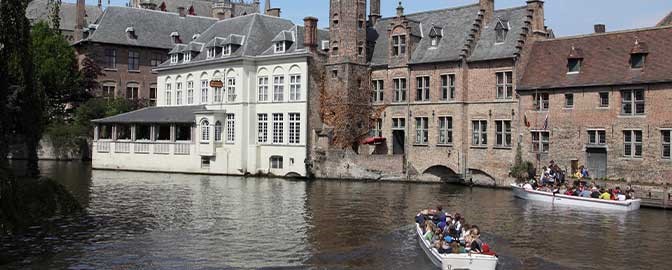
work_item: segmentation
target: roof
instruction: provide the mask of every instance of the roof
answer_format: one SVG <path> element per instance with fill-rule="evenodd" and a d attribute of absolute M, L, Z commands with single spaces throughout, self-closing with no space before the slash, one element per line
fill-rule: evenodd
<path fill-rule="evenodd" d="M 519 39 L 525 30 L 528 11 L 526 7 L 520 7 L 516 8 L 506 9 L 495 11 L 494 19 L 487 25 L 481 33 L 480 37 L 477 42 L 473 52 L 468 59 L 470 61 L 476 61 L 509 58 L 513 57 L 518 51 L 518 45 Z M 507 34 L 503 43 L 496 43 L 496 26 L 501 22 L 506 30 L 508 26 Z"/>
<path fill-rule="evenodd" d="M 37 21 L 49 21 L 49 15 L 50 11 L 49 4 L 49 0 L 32 0 L 28 5 L 26 9 L 26 17 L 33 23 Z M 76 27 L 76 4 L 62 2 L 59 10 L 60 24 L 60 30 L 74 31 Z M 85 8 L 85 25 L 95 22 L 103 12 L 101 8 L 97 6 L 87 5 Z"/>
<path fill-rule="evenodd" d="M 608 85 L 621 85 L 672 81 L 672 52 L 669 47 L 672 42 L 672 26 L 664 27 L 640 29 L 555 39 L 535 42 L 529 56 L 530 60 L 518 85 L 518 90 L 548 89 Z M 648 52 L 645 65 L 642 69 L 632 69 L 629 64 L 631 52 Z M 567 61 L 571 54 L 583 58 L 580 74 L 567 74 Z"/>
<path fill-rule="evenodd" d="M 175 45 L 170 34 L 174 32 L 178 33 L 182 41 L 186 43 L 190 41 L 194 35 L 202 32 L 215 23 L 217 19 L 208 17 L 192 16 L 180 17 L 178 14 L 144 9 L 110 6 L 105 11 L 96 24 L 99 26 L 89 36 L 85 41 L 111 44 L 157 48 L 171 50 Z M 137 38 L 133 39 L 128 38 L 125 31 L 129 27 L 133 27 Z"/>
<path fill-rule="evenodd" d="M 191 123 L 195 122 L 195 113 L 206 110 L 206 105 L 198 105 L 196 106 L 175 106 L 153 107 L 149 107 L 130 112 L 117 115 L 101 119 L 94 120 L 91 122 L 104 124 L 111 123 Z"/>
<path fill-rule="evenodd" d="M 657 25 L 658 26 L 667 26 L 672 25 L 672 12 L 670 12 L 667 16 L 662 19 Z"/>
<path fill-rule="evenodd" d="M 142 0 L 141 3 L 149 2 L 155 4 L 158 10 L 162 4 L 165 4 L 165 8 L 166 12 L 178 13 L 178 8 L 184 7 L 187 13 L 191 7 L 195 15 L 200 16 L 213 16 L 212 11 L 213 5 L 220 5 L 224 6 L 229 5 L 232 7 L 233 16 L 235 17 L 255 13 L 259 13 L 259 6 L 253 2 L 247 3 L 237 1 L 225 0 Z"/>

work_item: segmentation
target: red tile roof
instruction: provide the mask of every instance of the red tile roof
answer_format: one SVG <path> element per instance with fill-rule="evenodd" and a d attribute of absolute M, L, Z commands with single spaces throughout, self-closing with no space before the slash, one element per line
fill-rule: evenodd
<path fill-rule="evenodd" d="M 529 55 L 530 59 L 518 84 L 518 90 L 548 89 L 608 85 L 623 85 L 645 83 L 665 82 L 672 81 L 672 26 L 624 31 L 554 39 L 535 42 Z M 571 54 L 575 54 L 580 51 L 582 59 L 581 71 L 577 74 L 568 74 L 567 64 Z M 646 62 L 643 69 L 631 69 L 630 64 L 630 53 L 647 52 Z"/>

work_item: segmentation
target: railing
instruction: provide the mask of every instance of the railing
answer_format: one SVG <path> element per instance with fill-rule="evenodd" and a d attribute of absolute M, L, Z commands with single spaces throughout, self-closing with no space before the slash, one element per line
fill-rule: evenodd
<path fill-rule="evenodd" d="M 176 155 L 188 155 L 190 154 L 190 150 L 191 144 L 180 143 L 176 143 L 178 144 L 175 144 L 174 153 Z"/>
<path fill-rule="evenodd" d="M 150 149 L 152 144 L 150 143 L 136 142 L 134 145 L 134 153 L 143 154 L 148 154 L 150 153 Z"/>
<path fill-rule="evenodd" d="M 110 152 L 127 154 L 128 153 L 139 154 L 180 155 L 190 155 L 195 144 L 187 141 L 177 142 L 161 142 L 139 141 L 135 142 L 125 141 L 96 141 L 94 150 L 98 153 L 110 153 Z"/>
<path fill-rule="evenodd" d="M 170 144 L 166 143 L 156 143 L 158 144 L 154 144 L 154 154 L 170 154 Z"/>
<path fill-rule="evenodd" d="M 115 153 L 130 153 L 131 145 L 131 143 L 129 142 L 116 142 L 115 145 Z"/>
<path fill-rule="evenodd" d="M 107 141 L 98 141 L 96 144 L 97 151 L 100 153 L 108 153 L 110 152 L 110 148 L 111 142 Z"/>

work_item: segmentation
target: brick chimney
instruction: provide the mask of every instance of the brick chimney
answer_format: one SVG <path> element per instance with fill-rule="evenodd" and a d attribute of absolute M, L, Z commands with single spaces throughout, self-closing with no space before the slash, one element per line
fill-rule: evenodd
<path fill-rule="evenodd" d="M 370 11 L 369 20 L 371 24 L 371 25 L 375 25 L 381 17 L 381 7 L 380 0 L 370 0 Z"/>
<path fill-rule="evenodd" d="M 85 26 L 85 21 L 86 13 L 85 6 L 86 8 L 85 0 L 77 0 L 76 7 L 76 21 L 74 37 L 75 41 L 79 41 L 79 40 L 83 39 L 83 29 Z"/>
<path fill-rule="evenodd" d="M 180 17 L 186 17 L 186 11 L 185 7 L 178 7 L 178 12 Z"/>
<path fill-rule="evenodd" d="M 304 25 L 305 29 L 304 38 L 304 46 L 308 48 L 313 53 L 316 49 L 318 44 L 317 43 L 318 38 L 317 37 L 317 27 L 318 19 L 314 17 L 309 16 L 309 17 L 304 18 Z"/>
<path fill-rule="evenodd" d="M 495 7 L 495 0 L 479 0 L 480 11 L 482 12 L 483 16 L 483 25 L 487 25 L 492 21 L 494 17 Z"/>
<path fill-rule="evenodd" d="M 606 31 L 606 25 L 602 24 L 595 24 L 594 27 L 594 32 L 597 33 L 605 33 Z"/>
<path fill-rule="evenodd" d="M 279 8 L 271 8 L 266 11 L 266 15 L 276 17 L 280 17 L 281 13 L 281 9 Z"/>
<path fill-rule="evenodd" d="M 544 0 L 527 0 L 528 11 L 532 17 L 531 20 L 531 29 L 534 34 L 540 34 L 545 35 L 546 33 L 545 21 L 544 12 Z"/>

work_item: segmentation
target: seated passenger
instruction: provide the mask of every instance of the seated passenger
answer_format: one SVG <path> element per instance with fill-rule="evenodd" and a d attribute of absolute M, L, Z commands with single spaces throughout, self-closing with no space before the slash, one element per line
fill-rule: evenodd
<path fill-rule="evenodd" d="M 473 225 L 471 230 L 471 234 L 473 239 L 469 245 L 469 252 L 472 253 L 482 253 L 482 242 L 480 239 L 480 229 L 475 225 Z"/>
<path fill-rule="evenodd" d="M 580 197 L 589 198 L 591 197 L 591 193 L 592 193 L 587 187 L 583 189 L 584 190 L 579 193 L 579 195 Z"/>
<path fill-rule="evenodd" d="M 599 190 L 595 187 L 594 187 L 591 192 L 591 198 L 599 199 L 597 198 L 599 198 L 601 194 Z"/>
<path fill-rule="evenodd" d="M 606 200 L 611 200 L 611 194 L 606 190 L 602 189 L 601 191 L 600 189 L 601 195 L 600 194 L 599 199 Z"/>
<path fill-rule="evenodd" d="M 528 182 L 527 182 L 523 185 L 523 189 L 528 190 L 533 190 L 533 189 L 532 185 Z"/>
<path fill-rule="evenodd" d="M 453 241 L 451 244 L 452 253 L 455 254 L 466 253 L 465 248 L 458 243 L 457 241 Z"/>
<path fill-rule="evenodd" d="M 449 236 L 445 236 L 441 241 L 439 248 L 437 248 L 437 251 L 441 254 L 447 254 L 452 253 L 452 249 L 450 245 L 453 241 L 453 239 Z"/>

